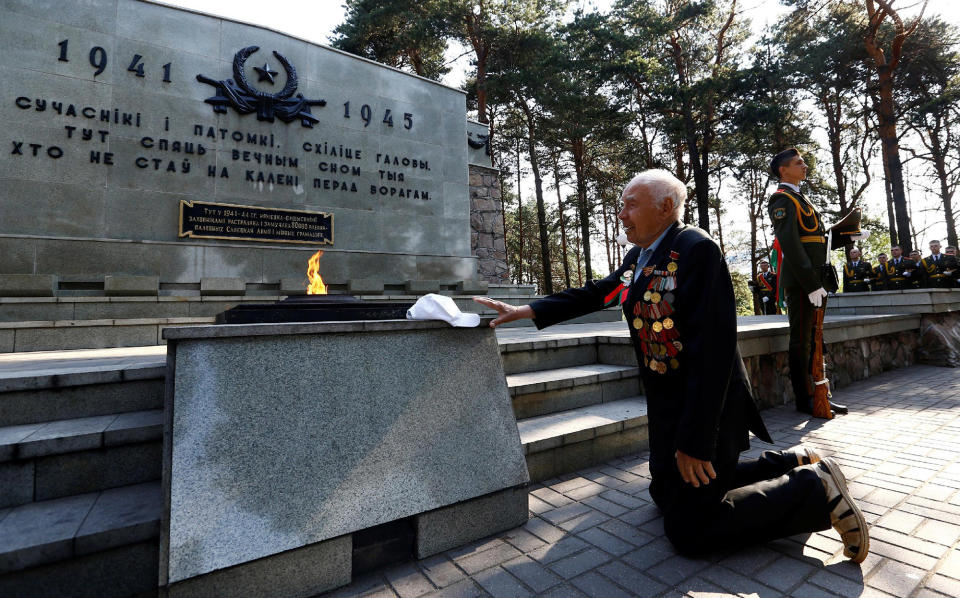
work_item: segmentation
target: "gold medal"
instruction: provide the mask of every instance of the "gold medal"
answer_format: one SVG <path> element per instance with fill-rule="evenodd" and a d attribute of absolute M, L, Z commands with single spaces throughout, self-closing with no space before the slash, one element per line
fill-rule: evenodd
<path fill-rule="evenodd" d="M 655 333 L 659 333 L 663 330 L 663 326 L 661 322 L 657 321 L 656 321 L 652 324 L 652 328 Z"/>
<path fill-rule="evenodd" d="M 655 360 L 651 360 L 649 364 L 649 368 L 653 371 L 658 373 L 659 369 Z"/>
<path fill-rule="evenodd" d="M 651 291 L 647 290 L 644 294 L 643 296 L 643 300 L 646 301 L 650 301 L 651 297 L 652 296 Z"/>
<path fill-rule="evenodd" d="M 670 366 L 672 369 L 676 369 L 679 367 L 679 363 L 677 359 L 673 357 L 670 361 Z"/>
<path fill-rule="evenodd" d="M 680 341 L 676 340 L 672 342 L 674 346 L 677 350 L 678 351 L 682 351 L 683 347 L 682 343 Z"/>
<path fill-rule="evenodd" d="M 676 272 L 678 267 L 676 262 L 671 261 L 667 266 L 667 270 L 672 273 L 672 272 Z"/>
<path fill-rule="evenodd" d="M 650 301 L 653 303 L 660 303 L 661 299 L 661 295 L 657 292 L 653 292 L 650 297 Z"/>
<path fill-rule="evenodd" d="M 644 324 L 643 320 L 638 317 L 633 320 L 633 327 L 638 330 L 643 328 Z"/>
<path fill-rule="evenodd" d="M 663 320 L 663 327 L 668 330 L 672 329 L 674 327 L 674 323 L 672 319 L 668 317 Z"/>
<path fill-rule="evenodd" d="M 666 363 L 662 362 L 658 362 L 658 371 L 661 375 L 662 374 L 666 373 L 667 369 Z"/>

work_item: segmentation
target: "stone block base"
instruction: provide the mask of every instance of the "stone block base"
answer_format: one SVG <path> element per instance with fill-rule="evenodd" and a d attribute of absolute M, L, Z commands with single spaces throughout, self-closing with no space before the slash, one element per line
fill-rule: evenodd
<path fill-rule="evenodd" d="M 417 515 L 415 519 L 416 535 L 416 558 L 421 559 L 460 546 L 469 542 L 525 524 L 528 517 L 528 492 L 525 484 Z"/>
<path fill-rule="evenodd" d="M 115 276 L 109 275 L 104 277 L 104 293 L 108 296 L 157 296 L 159 292 L 159 276 Z"/>
<path fill-rule="evenodd" d="M 351 583 L 352 538 L 349 534 L 335 538 L 175 583 L 161 591 L 161 595 L 171 598 L 204 598 L 212 596 L 244 596 L 250 598 L 272 598 L 277 596 L 306 598 Z"/>
<path fill-rule="evenodd" d="M 53 275 L 7 274 L 1 274 L 0 279 L 0 296 L 11 297 L 50 297 L 54 296 L 58 286 L 58 277 Z"/>

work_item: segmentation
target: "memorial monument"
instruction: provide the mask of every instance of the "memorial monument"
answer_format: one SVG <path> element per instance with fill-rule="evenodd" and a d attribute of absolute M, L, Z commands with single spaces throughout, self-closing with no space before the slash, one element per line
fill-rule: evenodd
<path fill-rule="evenodd" d="M 466 122 L 465 92 L 332 49 L 253 26 L 139 0 L 94 0 L 82 3 L 3 1 L 0 114 L 6 150 L 0 154 L 0 275 L 54 276 L 54 285 L 95 290 L 107 277 L 154 276 L 161 289 L 185 289 L 211 278 L 239 279 L 242 288 L 281 289 L 282 279 L 302 277 L 309 255 L 324 248 L 323 276 L 335 286 L 351 279 L 467 281 L 480 279 L 470 238 L 496 244 L 489 231 L 472 230 L 468 162 L 488 165 L 482 125 Z"/>

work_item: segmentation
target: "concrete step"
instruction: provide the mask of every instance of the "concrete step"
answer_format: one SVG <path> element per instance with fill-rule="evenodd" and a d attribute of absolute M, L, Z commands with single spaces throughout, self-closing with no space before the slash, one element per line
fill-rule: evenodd
<path fill-rule="evenodd" d="M 143 411 L 12 426 L 0 427 L 0 508 L 95 491 L 160 479 L 161 472 L 162 410 Z"/>
<path fill-rule="evenodd" d="M 10 426 L 162 408 L 166 357 L 166 346 L 27 353 L 10 353 L 0 355 L 0 427 Z"/>
<path fill-rule="evenodd" d="M 507 384 L 512 398 L 515 415 L 518 420 L 536 416 L 545 415 L 596 404 L 609 402 L 637 395 L 639 388 L 639 369 L 635 367 L 594 363 L 592 364 L 507 375 Z"/>
<path fill-rule="evenodd" d="M 648 449 L 647 410 L 646 398 L 642 396 L 634 396 L 605 403 L 519 420 L 518 427 L 528 468 L 532 481 L 540 481 L 598 464 L 615 457 Z"/>
<path fill-rule="evenodd" d="M 54 596 L 89 597 L 119 597 L 155 592 L 157 587 L 160 518 L 162 507 L 160 483 L 152 482 L 0 509 L 0 595 L 22 598 Z"/>

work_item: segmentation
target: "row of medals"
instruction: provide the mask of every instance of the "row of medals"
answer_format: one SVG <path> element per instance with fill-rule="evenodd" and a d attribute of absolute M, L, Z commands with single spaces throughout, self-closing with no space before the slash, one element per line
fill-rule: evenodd
<path fill-rule="evenodd" d="M 644 366 L 657 373 L 664 374 L 670 369 L 676 370 L 679 366 L 677 356 L 683 347 L 671 316 L 674 311 L 672 305 L 675 299 L 672 292 L 676 285 L 676 272 L 678 267 L 676 261 L 670 261 L 666 270 L 651 270 L 654 275 L 642 297 L 642 301 L 635 304 L 633 310 L 634 317 L 632 324 L 641 342 L 641 349 L 644 354 Z"/>

